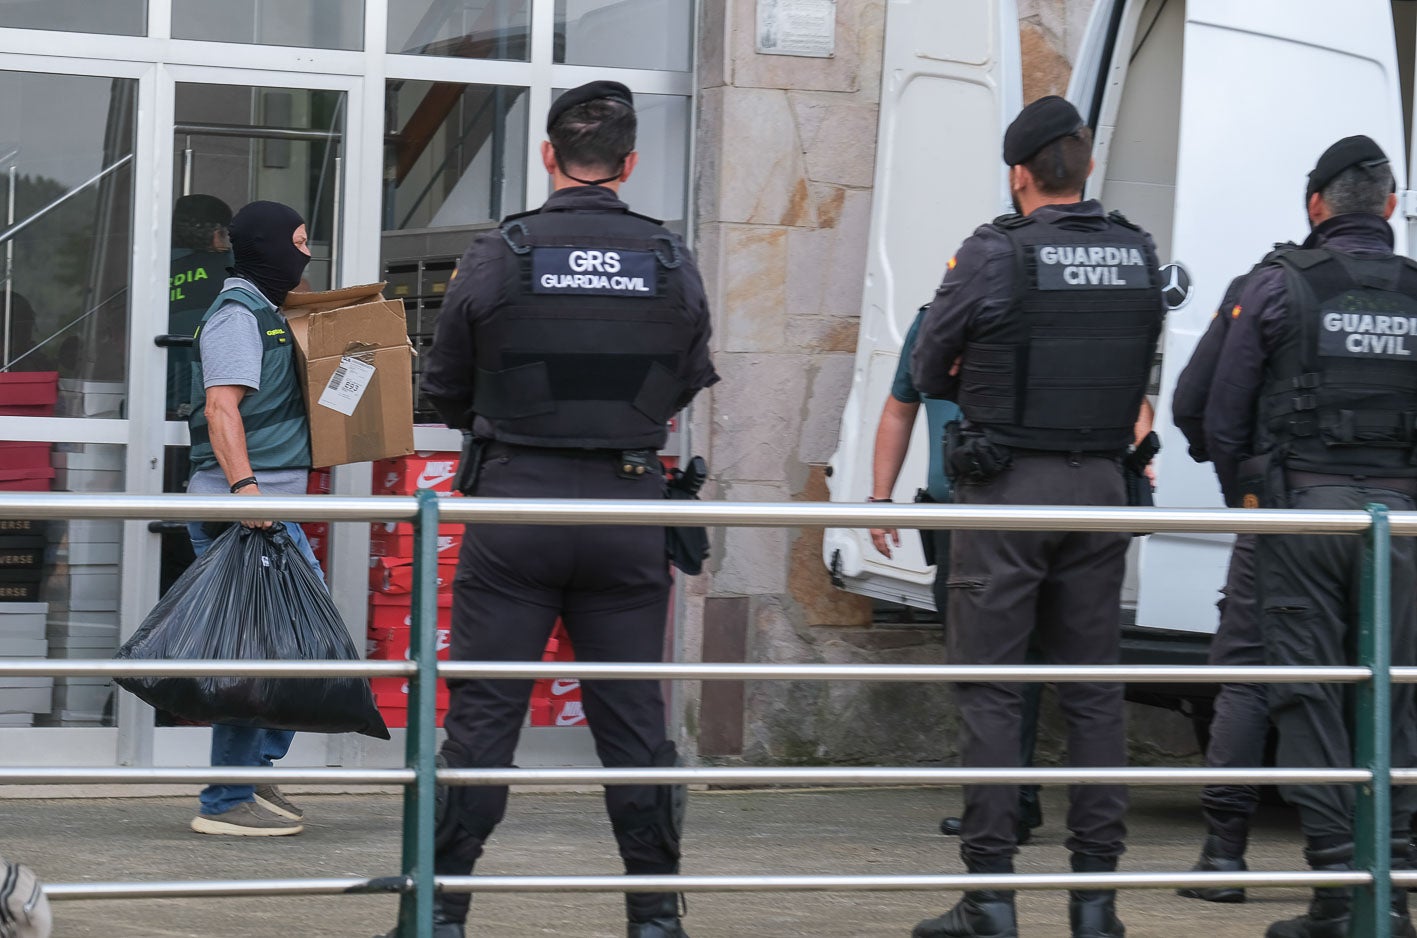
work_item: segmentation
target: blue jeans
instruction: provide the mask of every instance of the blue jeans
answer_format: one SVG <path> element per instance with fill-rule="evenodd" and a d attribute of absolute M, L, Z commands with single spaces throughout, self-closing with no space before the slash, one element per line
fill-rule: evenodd
<path fill-rule="evenodd" d="M 216 766 L 270 766 L 288 752 L 294 735 L 292 731 L 214 724 L 212 728 L 211 765 Z M 221 814 L 241 803 L 254 800 L 254 785 L 209 785 L 200 794 L 201 813 L 205 815 Z M 323 582 L 323 572 L 299 523 L 283 522 L 292 541 Z M 199 558 L 214 540 L 205 533 L 202 523 L 196 522 L 187 526 L 194 551 Z"/>

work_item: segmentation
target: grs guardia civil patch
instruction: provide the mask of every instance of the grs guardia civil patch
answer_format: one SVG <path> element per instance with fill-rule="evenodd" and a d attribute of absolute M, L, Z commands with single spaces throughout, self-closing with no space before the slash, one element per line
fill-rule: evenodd
<path fill-rule="evenodd" d="M 652 297 L 658 295 L 657 260 L 653 252 L 572 248 L 537 247 L 532 250 L 532 292 L 538 294 L 559 294 L 634 297 Z"/>

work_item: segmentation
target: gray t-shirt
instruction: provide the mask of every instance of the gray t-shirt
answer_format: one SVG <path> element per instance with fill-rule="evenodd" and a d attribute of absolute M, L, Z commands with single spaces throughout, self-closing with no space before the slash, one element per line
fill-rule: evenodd
<path fill-rule="evenodd" d="M 241 386 L 256 390 L 260 387 L 262 348 L 260 332 L 254 315 L 241 304 L 230 302 L 220 307 L 202 327 L 199 335 L 204 389 L 216 386 Z M 264 494 L 305 494 L 308 482 L 308 469 L 256 470 L 259 486 Z M 192 494 L 223 494 L 230 490 L 223 469 L 219 467 L 193 472 L 187 491 Z M 226 278 L 223 289 L 240 287 L 259 293 L 257 286 L 242 278 Z"/>

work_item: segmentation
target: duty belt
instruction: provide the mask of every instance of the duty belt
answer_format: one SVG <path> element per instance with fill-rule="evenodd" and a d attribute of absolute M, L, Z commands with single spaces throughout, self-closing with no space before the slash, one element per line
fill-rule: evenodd
<path fill-rule="evenodd" d="M 1287 469 L 1285 475 L 1287 486 L 1290 490 L 1316 486 L 1352 486 L 1387 490 L 1412 496 L 1417 496 L 1417 477 L 1393 477 L 1356 474 L 1333 474 Z"/>

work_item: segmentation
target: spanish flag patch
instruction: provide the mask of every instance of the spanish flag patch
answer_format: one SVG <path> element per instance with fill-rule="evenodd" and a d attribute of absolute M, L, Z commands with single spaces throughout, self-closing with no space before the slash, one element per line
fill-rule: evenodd
<path fill-rule="evenodd" d="M 956 257 L 952 256 L 947 263 L 947 270 L 952 270 L 956 267 L 957 261 Z"/>
<path fill-rule="evenodd" d="M 1233 308 L 1231 312 L 1232 319 L 1237 319 L 1241 314 L 1242 310 L 1241 306 L 1237 304 Z"/>

